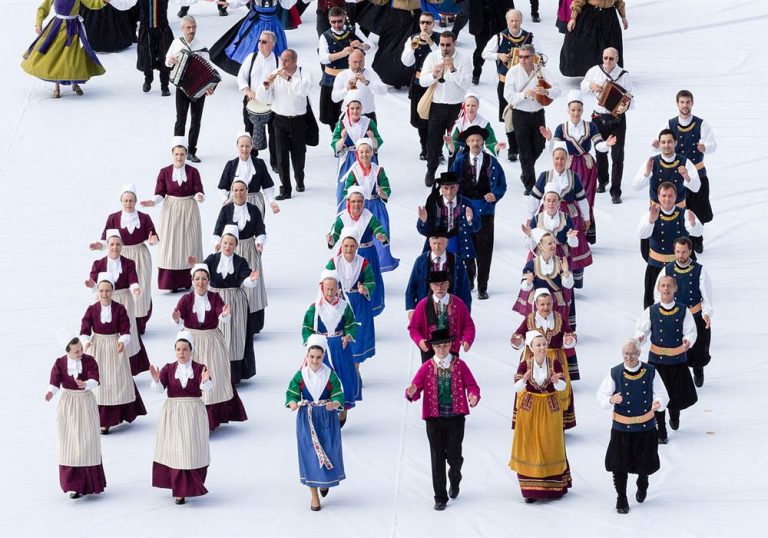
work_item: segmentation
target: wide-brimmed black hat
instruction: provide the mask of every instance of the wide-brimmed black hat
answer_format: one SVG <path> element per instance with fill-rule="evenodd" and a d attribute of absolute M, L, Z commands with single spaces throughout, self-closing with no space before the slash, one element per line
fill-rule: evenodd
<path fill-rule="evenodd" d="M 454 337 L 450 333 L 449 329 L 437 329 L 439 330 L 432 331 L 430 340 L 427 343 L 430 345 L 434 345 L 446 343 L 451 343 L 454 341 Z"/>
<path fill-rule="evenodd" d="M 487 129 L 478 125 L 472 125 L 460 133 L 459 137 L 461 141 L 466 142 L 467 138 L 472 135 L 479 135 L 485 140 L 488 138 L 489 134 Z"/>
<path fill-rule="evenodd" d="M 440 177 L 437 182 L 440 186 L 449 185 L 459 185 L 460 182 L 458 177 L 455 173 L 451 172 L 444 172 L 440 174 Z"/>
<path fill-rule="evenodd" d="M 450 281 L 450 276 L 448 271 L 444 270 L 438 271 L 429 271 L 427 278 L 428 283 L 439 283 L 446 282 Z"/>
<path fill-rule="evenodd" d="M 435 237 L 438 238 L 448 238 L 448 234 L 447 230 L 443 227 L 439 226 L 436 226 L 429 232 L 428 237 L 431 238 Z"/>

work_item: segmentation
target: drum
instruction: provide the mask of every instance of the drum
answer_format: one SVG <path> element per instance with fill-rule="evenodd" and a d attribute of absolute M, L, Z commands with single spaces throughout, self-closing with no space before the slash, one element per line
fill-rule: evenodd
<path fill-rule="evenodd" d="M 257 116 L 263 116 L 261 115 L 269 116 L 271 113 L 271 105 L 262 103 L 256 99 L 252 99 L 247 101 L 246 105 L 246 109 L 248 113 Z"/>

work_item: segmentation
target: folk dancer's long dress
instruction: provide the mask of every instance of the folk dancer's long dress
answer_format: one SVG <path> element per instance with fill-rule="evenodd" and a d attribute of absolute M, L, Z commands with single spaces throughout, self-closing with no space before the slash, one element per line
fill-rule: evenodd
<path fill-rule="evenodd" d="M 129 48 L 133 43 L 136 37 L 136 25 L 138 18 L 138 7 L 126 10 L 107 4 L 102 8 L 92 9 L 85 5 L 81 5 L 80 13 L 90 44 L 95 52 L 116 52 Z"/>
<path fill-rule="evenodd" d="M 302 339 L 305 344 L 311 334 L 321 334 L 327 337 L 327 350 L 325 354 L 324 363 L 334 370 L 341 382 L 344 395 L 344 409 L 349 409 L 355 407 L 357 401 L 362 401 L 362 388 L 359 375 L 354 365 L 354 360 L 352 356 L 352 347 L 349 343 L 345 349 L 342 345 L 342 338 L 347 335 L 356 340 L 359 327 L 349 303 L 342 299 L 338 299 L 332 304 L 322 297 L 317 302 L 310 305 L 304 317 L 302 329 Z"/>
<path fill-rule="evenodd" d="M 553 373 L 564 373 L 560 363 L 548 356 L 541 368 L 536 369 L 535 360 L 531 357 L 520 362 L 515 376 L 516 404 L 514 412 L 515 429 L 509 467 L 517 473 L 523 498 L 544 499 L 554 499 L 562 497 L 572 485 L 572 481 L 566 453 L 562 410 L 557 388 L 549 380 Z M 521 380 L 528 369 L 532 369 L 532 376 L 526 384 Z M 562 383 L 560 390 L 564 390 L 566 383 Z"/>
<path fill-rule="evenodd" d="M 100 384 L 94 391 L 98 407 L 100 426 L 106 428 L 117 425 L 124 421 L 130 423 L 139 416 L 147 414 L 141 397 L 131 375 L 130 362 L 126 353 L 130 339 L 130 323 L 125 307 L 113 300 L 109 306 L 103 307 L 99 301 L 87 308 L 81 322 L 80 339 L 84 346 L 90 341 L 92 345 L 90 352 L 98 364 Z M 118 341 L 124 342 L 124 351 L 118 354 L 117 348 Z"/>
<path fill-rule="evenodd" d="M 291 380 L 286 395 L 286 407 L 291 401 L 299 405 L 296 421 L 296 431 L 300 478 L 301 483 L 310 487 L 329 488 L 337 485 L 345 478 L 339 411 L 326 409 L 325 404 L 336 401 L 343 406 L 345 398 L 339 376 L 324 363 L 316 374 L 307 365 L 297 372 Z"/>
<path fill-rule="evenodd" d="M 152 487 L 171 489 L 173 497 L 191 497 L 204 495 L 208 492 L 204 485 L 210 460 L 208 422 L 201 394 L 210 389 L 215 380 L 201 383 L 203 365 L 190 360 L 188 364 L 188 374 L 178 371 L 181 367 L 178 362 L 167 364 L 161 369 L 159 383 L 152 383 L 153 391 L 161 392 L 166 388 L 168 397 L 163 405 L 158 422 L 156 442 L 152 473 Z"/>
<path fill-rule="evenodd" d="M 99 425 L 99 410 L 93 391 L 99 384 L 99 370 L 95 359 L 88 355 L 83 355 L 80 361 L 69 359 L 66 355 L 57 359 L 52 367 L 48 390 L 53 393 L 61 389 L 61 394 L 57 407 L 58 454 L 60 486 L 64 492 L 73 492 L 81 495 L 102 493 L 106 486 L 106 480 L 102 464 Z M 76 385 L 76 379 L 85 382 L 87 387 L 81 389 Z"/>
<path fill-rule="evenodd" d="M 21 66 L 25 72 L 42 80 L 61 84 L 84 83 L 94 76 L 104 75 L 105 70 L 87 39 L 85 28 L 79 16 L 81 4 L 93 10 L 102 8 L 107 4 L 101 0 L 43 0 L 37 10 L 36 23 L 40 28 L 54 6 L 54 16 L 24 54 Z"/>
<path fill-rule="evenodd" d="M 333 225 L 331 232 L 334 244 L 338 241 L 341 230 L 346 226 L 351 226 L 356 228 L 360 239 L 359 244 L 358 254 L 367 260 L 374 275 L 376 286 L 371 298 L 371 306 L 373 315 L 378 316 L 383 310 L 385 306 L 385 296 L 383 279 L 381 275 L 381 267 L 377 250 L 374 243 L 379 241 L 374 236 L 380 233 L 386 234 L 386 230 L 377 218 L 368 209 L 364 208 L 360 217 L 354 219 L 347 208 L 339 213 Z"/>
<path fill-rule="evenodd" d="M 198 295 L 194 290 L 182 296 L 176 307 L 180 314 L 184 328 L 192 334 L 192 346 L 195 361 L 206 366 L 214 383 L 212 389 L 203 393 L 203 401 L 207 411 L 209 430 L 213 431 L 221 424 L 231 422 L 242 422 L 248 419 L 242 402 L 232 381 L 228 346 L 218 325 L 228 323 L 229 319 L 225 320 L 220 317 L 225 304 L 218 293 L 209 291 L 203 296 Z"/>
<path fill-rule="evenodd" d="M 375 322 L 371 308 L 371 298 L 375 290 L 375 277 L 367 260 L 356 253 L 353 262 L 347 262 L 342 253 L 338 254 L 327 263 L 326 269 L 334 270 L 338 273 L 340 287 L 354 314 L 355 319 L 359 325 L 358 331 L 354 341 L 350 343 L 354 363 L 360 363 L 376 355 Z M 368 291 L 368 297 L 358 292 L 358 284 L 362 284 Z"/>
<path fill-rule="evenodd" d="M 146 243 L 151 235 L 158 235 L 151 217 L 147 214 L 136 210 L 131 214 L 120 211 L 109 215 L 101 236 L 101 241 L 105 243 L 107 230 L 115 228 L 119 231 L 123 245 L 121 255 L 134 262 L 139 284 L 142 292 L 135 300 L 136 319 L 137 329 L 140 335 L 144 333 L 146 325 L 152 314 L 152 262 L 149 250 Z"/>
<path fill-rule="evenodd" d="M 390 221 L 387 208 L 387 202 L 391 193 L 391 187 L 384 168 L 372 161 L 371 166 L 368 170 L 364 169 L 360 162 L 356 162 L 350 169 L 345 179 L 343 190 L 343 197 L 346 198 L 349 188 L 353 186 L 360 186 L 363 190 L 363 194 L 365 198 L 365 206 L 377 219 L 381 224 L 387 237 L 391 239 L 390 226 Z M 399 259 L 393 257 L 391 253 L 391 242 L 385 244 L 375 240 L 374 244 L 378 255 L 381 272 L 394 271 L 399 265 Z M 387 200 L 383 200 L 378 193 L 380 188 L 387 196 Z"/>
<path fill-rule="evenodd" d="M 146 350 L 138 331 L 136 317 L 136 304 L 133 289 L 139 285 L 138 276 L 134 262 L 126 257 L 121 255 L 118 259 L 113 260 L 108 256 L 94 261 L 90 271 L 90 280 L 96 281 L 100 272 L 106 272 L 110 273 L 114 281 L 112 300 L 124 306 L 129 319 L 130 327 L 130 341 L 126 348 L 126 352 L 129 358 L 132 376 L 148 370 L 150 364 Z M 150 291 L 142 288 L 140 296 Z"/>
<path fill-rule="evenodd" d="M 189 271 L 188 256 L 194 256 L 197 260 L 203 259 L 201 220 L 197 201 L 193 198 L 197 194 L 205 194 L 198 170 L 186 163 L 183 168 L 176 168 L 173 164 L 160 169 L 155 188 L 155 203 L 163 202 L 163 209 L 160 223 L 158 253 L 158 288 L 162 290 L 186 289 L 191 287 L 191 276 Z"/>
<path fill-rule="evenodd" d="M 208 266 L 210 279 L 210 290 L 218 293 L 225 304 L 230 304 L 230 323 L 220 323 L 219 327 L 223 333 L 229 352 L 232 381 L 236 384 L 242 380 L 252 378 L 256 373 L 256 367 L 253 346 L 253 333 L 249 332 L 248 319 L 248 300 L 245 288 L 256 286 L 258 281 L 252 281 L 249 277 L 252 271 L 247 261 L 243 257 L 233 253 L 230 266 L 226 256 L 219 252 L 208 256 L 203 262 Z"/>
<path fill-rule="evenodd" d="M 368 137 L 367 132 L 371 130 L 378 146 L 374 150 L 371 158 L 373 163 L 378 163 L 378 150 L 384 142 L 378 131 L 376 122 L 366 116 L 361 116 L 357 122 L 352 122 L 348 113 L 344 113 L 337 123 L 332 134 L 331 147 L 337 159 L 337 180 L 336 191 L 337 211 L 342 211 L 344 207 L 346 182 L 351 168 L 357 161 L 356 143 L 361 139 Z M 346 135 L 342 148 L 337 151 L 337 144 L 341 137 L 341 132 L 346 128 Z"/>
<path fill-rule="evenodd" d="M 275 202 L 274 187 L 274 182 L 269 173 L 266 164 L 262 159 L 252 156 L 249 161 L 243 161 L 238 157 L 227 162 L 224 168 L 217 188 L 221 191 L 225 201 L 231 201 L 231 187 L 236 178 L 245 181 L 248 187 L 247 202 L 255 205 L 259 209 L 262 219 L 266 219 L 266 205 Z"/>
<path fill-rule="evenodd" d="M 560 71 L 563 76 L 570 77 L 583 77 L 591 67 L 602 64 L 602 53 L 607 48 L 612 47 L 618 50 L 618 66 L 624 66 L 622 30 L 618 17 L 625 18 L 625 0 L 572 0 L 570 8 L 570 18 L 576 20 L 575 28 L 571 32 L 566 31 L 560 55 Z"/>
<path fill-rule="evenodd" d="M 536 255 L 533 259 L 527 262 L 523 270 L 523 276 L 529 273 L 533 273 L 533 281 L 530 285 L 523 279 L 517 299 L 512 309 L 525 317 L 534 311 L 533 300 L 535 290 L 541 288 L 547 288 L 553 298 L 553 308 L 569 321 L 570 326 L 575 330 L 576 326 L 575 309 L 572 290 L 573 286 L 573 272 L 566 278 L 562 278 L 562 260 L 554 255 L 549 261 L 545 261 L 541 255 Z"/>
<path fill-rule="evenodd" d="M 248 333 L 252 335 L 258 333 L 263 329 L 265 318 L 265 309 L 268 305 L 261 251 L 257 250 L 257 245 L 264 246 L 267 238 L 262 213 L 257 206 L 249 202 L 245 202 L 241 207 L 233 202 L 226 205 L 220 210 L 214 230 L 214 241 L 218 243 L 226 225 L 238 225 L 239 237 L 235 253 L 245 259 L 252 271 L 257 269 L 260 274 L 255 286 L 246 288 L 248 307 Z"/>

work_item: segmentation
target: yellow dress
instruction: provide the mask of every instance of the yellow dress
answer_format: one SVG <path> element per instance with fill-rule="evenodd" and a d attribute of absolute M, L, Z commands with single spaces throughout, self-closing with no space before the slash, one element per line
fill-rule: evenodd
<path fill-rule="evenodd" d="M 21 65 L 25 72 L 43 80 L 65 84 L 74 83 L 83 83 L 92 77 L 104 74 L 105 70 L 87 39 L 84 26 L 79 15 L 81 3 L 90 9 L 95 10 L 103 8 L 106 4 L 103 0 L 43 0 L 37 11 L 36 25 L 41 26 L 54 6 L 54 16 L 25 53 Z"/>

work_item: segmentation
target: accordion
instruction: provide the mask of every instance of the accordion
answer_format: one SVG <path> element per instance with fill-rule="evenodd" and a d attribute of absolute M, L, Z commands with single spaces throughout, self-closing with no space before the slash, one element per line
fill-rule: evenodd
<path fill-rule="evenodd" d="M 618 118 L 621 113 L 617 111 L 620 107 L 628 105 L 631 99 L 631 96 L 628 91 L 618 84 L 610 80 L 606 80 L 600 93 L 597 98 L 597 103 L 601 106 L 608 110 L 611 115 Z"/>
<path fill-rule="evenodd" d="M 192 52 L 186 49 L 182 49 L 170 73 L 170 82 L 177 86 L 187 97 L 194 101 L 205 95 L 208 90 L 216 87 L 221 80 L 220 76 L 216 69 L 207 61 L 199 55 Z"/>

